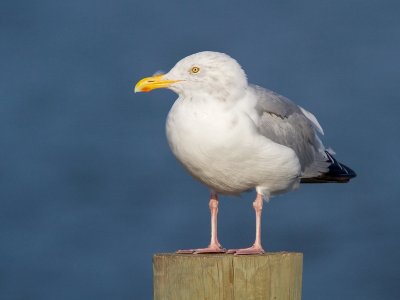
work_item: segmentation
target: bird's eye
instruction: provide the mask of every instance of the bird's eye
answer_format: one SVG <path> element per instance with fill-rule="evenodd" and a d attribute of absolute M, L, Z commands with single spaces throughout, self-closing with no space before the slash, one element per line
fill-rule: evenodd
<path fill-rule="evenodd" d="M 196 67 L 192 67 L 191 69 L 191 73 L 195 74 L 199 72 L 200 70 L 200 68 L 195 66 Z"/>

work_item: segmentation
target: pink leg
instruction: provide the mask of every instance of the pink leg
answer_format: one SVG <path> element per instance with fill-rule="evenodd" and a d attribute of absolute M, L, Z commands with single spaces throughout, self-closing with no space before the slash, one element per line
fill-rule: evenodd
<path fill-rule="evenodd" d="M 255 210 L 256 218 L 256 235 L 254 245 L 248 248 L 240 249 L 228 250 L 227 253 L 235 253 L 235 255 L 242 255 L 257 254 L 261 254 L 265 252 L 261 244 L 261 218 L 263 203 L 263 197 L 261 194 L 257 194 L 257 196 L 254 202 L 253 201 L 253 206 Z"/>
<path fill-rule="evenodd" d="M 211 198 L 209 202 L 209 206 L 211 214 L 211 240 L 209 246 L 206 248 L 195 249 L 189 250 L 178 250 L 177 253 L 193 253 L 197 254 L 208 253 L 223 253 L 227 251 L 221 246 L 221 245 L 218 240 L 217 233 L 217 225 L 218 203 L 218 198 L 217 194 L 213 192 L 212 194 L 211 192 Z"/>

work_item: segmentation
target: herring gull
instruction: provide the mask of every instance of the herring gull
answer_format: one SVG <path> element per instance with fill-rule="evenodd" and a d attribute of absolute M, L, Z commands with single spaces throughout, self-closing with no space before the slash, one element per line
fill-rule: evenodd
<path fill-rule="evenodd" d="M 211 215 L 211 240 L 209 246 L 205 248 L 178 251 L 178 253 L 212 253 L 259 254 L 264 252 L 261 241 L 261 216 L 264 200 L 269 200 L 272 196 L 296 189 L 300 183 L 310 183 L 347 182 L 356 175 L 354 171 L 335 159 L 332 152 L 325 148 L 317 134 L 323 134 L 322 128 L 314 115 L 286 98 L 270 90 L 248 83 L 246 74 L 236 60 L 224 53 L 205 51 L 188 56 L 179 61 L 168 73 L 145 78 L 139 81 L 135 87 L 135 92 L 146 92 L 160 88 L 168 88 L 179 95 L 168 115 L 166 123 L 166 133 L 171 150 L 178 160 L 191 175 L 209 188 L 211 193 L 209 204 Z M 249 248 L 229 250 L 224 249 L 218 240 L 217 233 L 218 194 L 235 195 L 255 188 L 257 194 L 253 204 L 256 216 L 256 231 L 254 244 Z"/>

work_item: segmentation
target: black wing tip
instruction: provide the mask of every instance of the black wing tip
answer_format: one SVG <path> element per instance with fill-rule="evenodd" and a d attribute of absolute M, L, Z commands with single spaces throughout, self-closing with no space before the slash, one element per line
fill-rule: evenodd
<path fill-rule="evenodd" d="M 308 178 L 302 178 L 300 183 L 346 183 L 350 181 L 350 179 L 355 178 L 357 175 L 355 171 L 345 165 L 338 162 L 329 152 L 325 151 L 326 154 L 330 163 L 328 172 L 327 172 L 316 177 Z"/>

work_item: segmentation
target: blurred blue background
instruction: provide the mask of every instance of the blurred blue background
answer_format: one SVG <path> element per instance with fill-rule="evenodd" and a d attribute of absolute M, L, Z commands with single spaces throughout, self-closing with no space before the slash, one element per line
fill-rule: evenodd
<path fill-rule="evenodd" d="M 223 51 L 236 58 L 247 72 L 250 82 L 265 86 L 290 98 L 315 114 L 326 132 L 324 142 L 337 152 L 337 158 L 357 171 L 358 177 L 347 185 L 306 185 L 296 192 L 274 198 L 266 207 L 263 222 L 264 247 L 270 251 L 300 251 L 304 253 L 303 299 L 400 299 L 399 241 L 400 231 L 399 155 L 400 103 L 398 88 L 400 76 L 400 41 L 399 2 L 375 0 L 301 1 L 129 1 L 125 0 L 19 1 L 3 0 L 0 5 L 0 271 L 0 300 L 30 299 L 152 299 L 152 254 L 179 249 L 206 246 L 209 241 L 208 190 L 186 174 L 169 151 L 164 132 L 165 118 L 176 96 L 170 91 L 160 90 L 147 94 L 133 94 L 133 87 L 136 81 L 159 70 L 169 70 L 180 58 L 202 50 Z M 249 246 L 254 236 L 253 193 L 248 193 L 239 198 L 221 197 L 219 226 L 220 241 L 228 248 Z"/>

